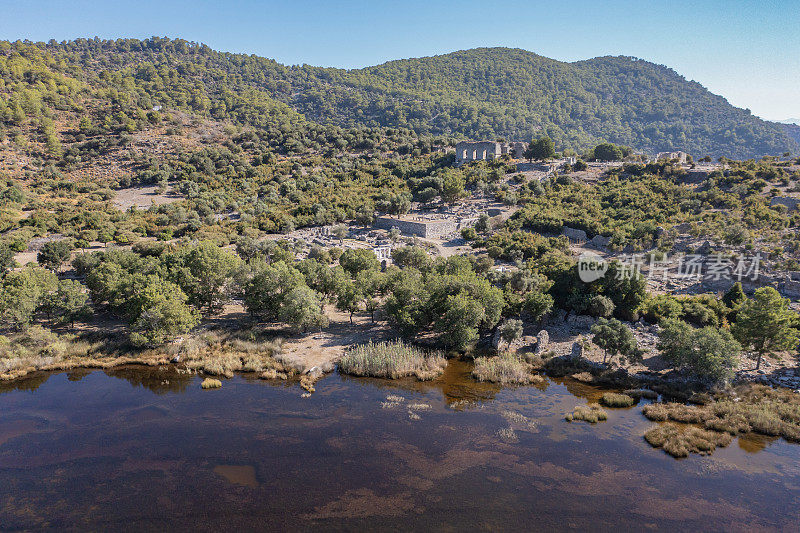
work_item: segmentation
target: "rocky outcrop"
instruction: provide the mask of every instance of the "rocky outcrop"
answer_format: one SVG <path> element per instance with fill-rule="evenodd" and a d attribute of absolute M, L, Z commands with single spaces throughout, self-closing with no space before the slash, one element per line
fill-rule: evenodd
<path fill-rule="evenodd" d="M 569 238 L 571 240 L 583 242 L 587 241 L 587 235 L 585 231 L 564 226 L 562 229 L 562 234 Z"/>

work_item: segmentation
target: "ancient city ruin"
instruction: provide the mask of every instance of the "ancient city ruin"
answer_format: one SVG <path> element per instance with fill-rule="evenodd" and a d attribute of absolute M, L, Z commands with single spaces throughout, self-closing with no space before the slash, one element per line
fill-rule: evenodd
<path fill-rule="evenodd" d="M 687 161 L 688 153 L 681 151 L 677 151 L 673 152 L 661 152 L 656 155 L 656 161 L 665 160 L 667 161 L 676 160 L 681 164 L 685 164 Z"/>
<path fill-rule="evenodd" d="M 459 142 L 456 146 L 456 163 L 460 165 L 466 162 L 477 160 L 490 160 L 499 158 L 504 155 L 508 155 L 514 159 L 520 159 L 524 157 L 524 153 L 528 146 L 527 142 L 507 142 L 480 141 L 476 142 Z"/>

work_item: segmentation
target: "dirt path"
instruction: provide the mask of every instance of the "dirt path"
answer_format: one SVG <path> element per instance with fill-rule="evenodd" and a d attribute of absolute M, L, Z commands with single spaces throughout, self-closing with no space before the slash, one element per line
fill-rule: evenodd
<path fill-rule="evenodd" d="M 283 346 L 280 358 L 285 363 L 305 371 L 317 366 L 328 371 L 350 346 L 372 340 L 376 341 L 385 340 L 391 336 L 388 327 L 384 324 L 379 323 L 373 324 L 369 316 L 354 316 L 352 325 L 349 320 L 349 314 L 338 311 L 332 308 L 326 308 L 326 314 L 330 320 L 330 325 L 319 332 L 309 333 L 301 337 L 287 339 Z"/>

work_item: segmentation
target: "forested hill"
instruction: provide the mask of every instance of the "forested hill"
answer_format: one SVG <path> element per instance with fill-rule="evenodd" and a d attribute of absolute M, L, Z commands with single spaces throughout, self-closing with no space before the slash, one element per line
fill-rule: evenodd
<path fill-rule="evenodd" d="M 629 145 L 647 152 L 681 149 L 694 154 L 743 158 L 799 150 L 800 146 L 783 125 L 763 121 L 663 66 L 627 57 L 605 57 L 572 63 L 560 62 L 518 49 L 482 48 L 432 57 L 394 61 L 365 69 L 349 70 L 303 66 L 290 67 L 258 56 L 217 52 L 207 47 L 180 40 L 154 38 L 142 41 L 130 39 L 111 41 L 81 39 L 64 43 L 0 43 L 0 55 L 9 61 L 20 54 L 33 74 L 5 69 L 0 89 L 2 118 L 33 105 L 25 91 L 47 89 L 45 79 L 59 79 L 74 93 L 90 91 L 102 98 L 118 99 L 121 106 L 148 109 L 156 105 L 186 109 L 215 118 L 258 127 L 274 127 L 281 122 L 303 120 L 296 112 L 317 123 L 339 126 L 404 127 L 420 133 L 477 139 L 490 138 L 528 139 L 545 133 L 555 139 L 559 148 L 585 149 L 603 140 Z M 33 96 L 35 106 L 69 105 L 63 89 L 47 97 Z"/>

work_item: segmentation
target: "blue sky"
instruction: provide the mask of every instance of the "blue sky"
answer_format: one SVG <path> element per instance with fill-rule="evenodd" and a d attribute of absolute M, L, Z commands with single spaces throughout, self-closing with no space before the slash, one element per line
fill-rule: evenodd
<path fill-rule="evenodd" d="M 567 62 L 605 55 L 630 55 L 666 65 L 758 115 L 770 119 L 800 118 L 800 0 L 722 1 L 549 1 L 394 1 L 226 0 L 210 1 L 147 0 L 137 1 L 0 0 L 0 39 L 60 40 L 98 36 L 102 38 L 168 36 L 203 42 L 218 50 L 258 54 L 286 63 L 356 68 L 395 59 L 432 55 L 481 46 L 505 46 L 521 48 Z"/>

